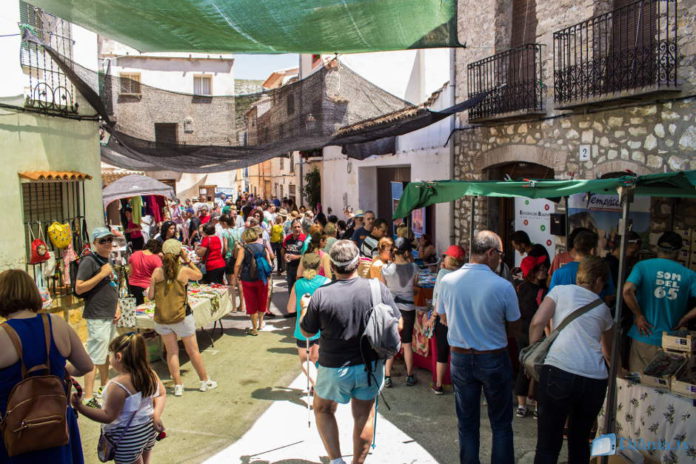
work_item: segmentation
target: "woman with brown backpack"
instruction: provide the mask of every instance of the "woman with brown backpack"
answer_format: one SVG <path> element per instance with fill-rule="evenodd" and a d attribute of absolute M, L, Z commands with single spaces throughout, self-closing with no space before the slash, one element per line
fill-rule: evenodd
<path fill-rule="evenodd" d="M 68 391 L 66 375 L 79 377 L 92 370 L 94 366 L 75 331 L 60 317 L 37 313 L 42 307 L 42 301 L 38 290 L 32 278 L 23 270 L 10 270 L 0 273 L 0 315 L 8 320 L 0 326 L 0 410 L 2 439 L 0 443 L 0 462 L 12 464 L 28 463 L 78 464 L 84 461 L 76 413 L 68 404 Z M 37 401 L 37 392 L 44 393 L 52 401 Z"/>

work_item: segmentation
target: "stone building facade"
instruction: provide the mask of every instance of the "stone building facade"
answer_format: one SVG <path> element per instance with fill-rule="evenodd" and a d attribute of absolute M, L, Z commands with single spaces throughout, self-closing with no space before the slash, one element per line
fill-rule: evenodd
<path fill-rule="evenodd" d="M 677 85 L 667 89 L 633 89 L 610 92 L 578 106 L 559 105 L 554 98 L 559 90 L 558 65 L 559 42 L 554 43 L 554 33 L 602 14 L 609 13 L 618 18 L 617 7 L 627 4 L 621 0 L 483 0 L 459 3 L 459 41 L 467 46 L 456 52 L 457 102 L 466 99 L 477 85 L 468 78 L 477 76 L 476 62 L 510 50 L 516 38 L 540 44 L 536 64 L 541 63 L 541 110 L 493 115 L 486 119 L 472 120 L 472 112 L 460 114 L 455 139 L 454 179 L 501 180 L 506 173 L 513 178 L 528 176 L 562 179 L 592 179 L 626 171 L 644 174 L 696 169 L 696 44 L 692 40 L 696 17 L 696 0 L 683 0 L 678 3 L 665 0 L 646 3 L 678 5 L 672 15 L 676 20 L 675 54 L 678 58 Z M 689 200 L 678 201 L 653 198 L 652 236 L 667 228 L 696 227 L 696 202 Z M 498 199 L 480 199 L 476 201 L 475 229 L 504 227 L 509 229 L 510 218 L 497 218 Z M 455 209 L 454 235 L 457 243 L 468 243 L 471 204 L 468 200 L 459 200 Z M 512 74 L 493 77 L 497 83 L 511 85 Z M 499 231 L 504 237 L 508 231 Z"/>

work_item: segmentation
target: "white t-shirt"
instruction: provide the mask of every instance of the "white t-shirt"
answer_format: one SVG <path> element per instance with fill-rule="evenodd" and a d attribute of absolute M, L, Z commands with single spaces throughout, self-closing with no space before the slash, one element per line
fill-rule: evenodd
<path fill-rule="evenodd" d="M 385 281 L 394 298 L 397 307 L 403 311 L 412 311 L 415 309 L 414 302 L 414 279 L 418 274 L 418 269 L 417 265 L 413 263 L 403 264 L 390 263 L 383 266 L 381 271 Z"/>
<path fill-rule="evenodd" d="M 570 373 L 589 378 L 598 379 L 606 379 L 608 375 L 601 349 L 601 335 L 613 326 L 613 322 L 610 311 L 606 304 L 602 303 L 576 319 L 562 330 L 552 345 L 547 356 L 544 364 L 551 365 Z M 552 323 L 554 329 L 569 315 L 583 306 L 594 301 L 599 298 L 597 294 L 585 288 L 575 285 L 560 285 L 555 287 L 546 295 L 556 303 L 556 307 Z"/>

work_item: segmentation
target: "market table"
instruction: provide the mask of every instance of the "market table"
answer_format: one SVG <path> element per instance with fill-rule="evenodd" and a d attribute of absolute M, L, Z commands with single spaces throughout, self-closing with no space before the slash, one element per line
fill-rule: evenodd
<path fill-rule="evenodd" d="M 213 331 L 218 322 L 222 331 L 222 325 L 219 321 L 220 319 L 231 312 L 233 306 L 229 296 L 227 287 L 219 284 L 208 285 L 200 284 L 189 284 L 188 289 L 188 301 L 192 311 L 197 329 L 201 329 L 213 323 Z M 141 329 L 154 329 L 154 302 L 149 302 L 136 307 L 136 328 Z"/>
<path fill-rule="evenodd" d="M 645 442 L 681 443 L 686 445 L 669 450 L 661 450 L 641 451 L 644 455 L 664 463 L 696 463 L 696 401 L 621 378 L 617 378 L 617 408 L 616 425 L 617 445 L 619 445 L 621 437 L 635 441 L 641 439 Z M 598 418 L 600 425 L 604 419 L 604 407 Z"/>

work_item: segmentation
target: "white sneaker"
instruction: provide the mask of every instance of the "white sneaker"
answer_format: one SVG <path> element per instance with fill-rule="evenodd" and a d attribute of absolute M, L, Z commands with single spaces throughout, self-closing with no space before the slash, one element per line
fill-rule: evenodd
<path fill-rule="evenodd" d="M 205 381 L 201 381 L 199 389 L 199 391 L 204 392 L 217 388 L 218 386 L 217 382 L 213 380 L 209 379 Z"/>
<path fill-rule="evenodd" d="M 174 396 L 179 397 L 183 396 L 184 389 L 184 385 L 183 384 L 179 384 L 174 386 Z"/>

